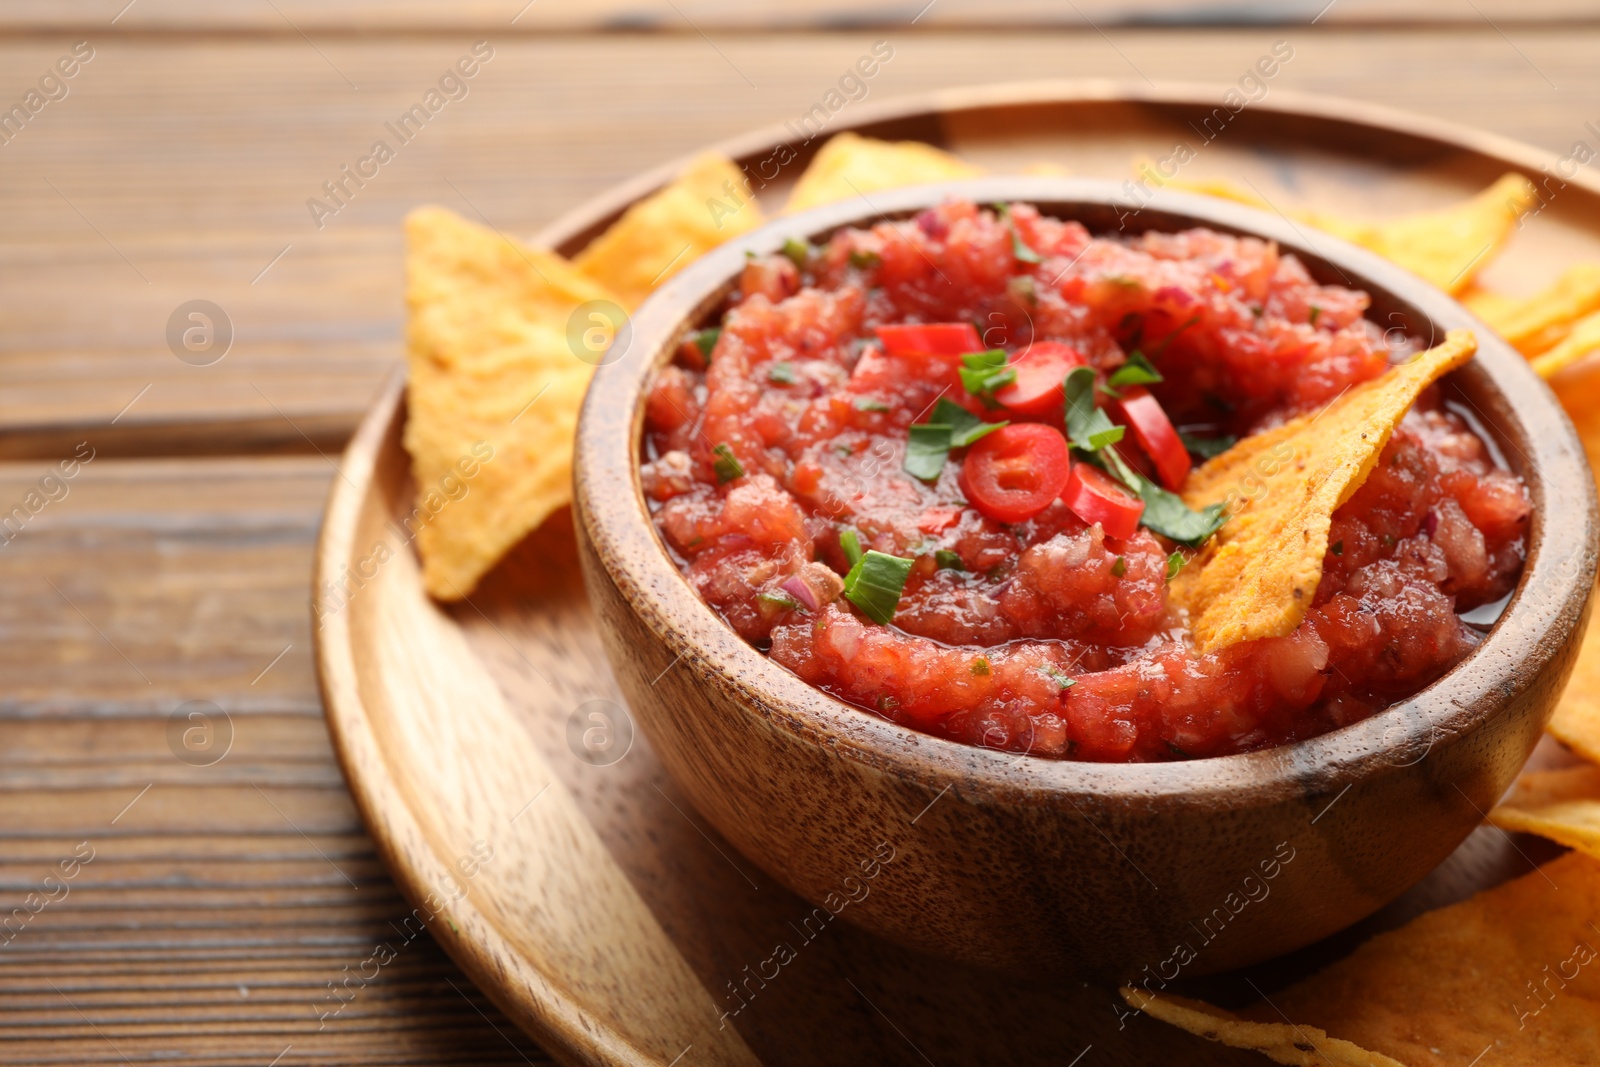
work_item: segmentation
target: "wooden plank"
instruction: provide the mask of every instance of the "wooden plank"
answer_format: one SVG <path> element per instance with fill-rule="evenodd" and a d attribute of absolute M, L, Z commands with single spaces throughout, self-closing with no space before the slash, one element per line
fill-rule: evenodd
<path fill-rule="evenodd" d="M 843 0 L 582 0 L 464 0 L 446 5 L 433 0 L 341 0 L 335 4 L 311 0 L 240 0 L 226 5 L 194 0 L 151 1 L 101 0 L 65 5 L 56 0 L 14 0 L 0 16 L 0 29 L 42 31 L 105 30 L 114 20 L 117 30 L 183 33 L 234 31 L 287 33 L 306 32 L 564 31 L 643 30 L 689 33 L 697 31 L 898 27 L 914 22 L 922 28 L 1070 27 L 1148 25 L 1252 25 L 1446 23 L 1593 21 L 1597 12 L 1584 0 L 1482 0 L 1475 4 L 1442 4 L 1425 0 L 1287 0 L 1276 3 L 1217 4 L 1211 0 L 1081 0 L 1073 5 L 1044 0 L 902 0 L 866 7 Z"/>
<path fill-rule="evenodd" d="M 605 186 L 720 137 L 804 113 L 882 33 L 836 34 L 620 36 L 498 40 L 464 100 L 451 104 L 318 231 L 305 202 L 371 145 L 471 43 L 464 31 L 457 40 L 397 38 L 167 40 L 155 35 L 104 40 L 64 100 L 51 104 L 5 146 L 0 191 L 11 208 L 0 251 L 0 455 L 52 457 L 91 437 L 113 455 L 335 449 L 400 355 L 399 219 L 412 204 L 437 200 L 512 233 L 527 233 Z M 1293 31 L 1294 57 L 1271 86 L 1378 100 L 1510 134 L 1562 151 L 1583 133 L 1600 93 L 1600 71 L 1592 61 L 1600 30 L 1420 30 L 1382 35 L 1318 27 Z M 1258 30 L 893 35 L 894 56 L 868 88 L 871 101 L 910 91 L 994 80 L 1000 56 L 1005 74 L 1236 81 L 1280 33 Z M 202 297 L 224 307 L 237 336 L 225 359 L 205 367 L 183 363 L 167 348 L 166 323 L 180 303 Z M 44 72 L 70 40 L 41 37 L 0 43 L 0 70 Z"/>
<path fill-rule="evenodd" d="M 0 548 L 0 672 L 6 679 L 0 778 L 0 1056 L 9 1064 L 141 1063 L 158 1059 L 197 1064 L 380 1063 L 547 1063 L 547 1059 L 480 995 L 431 939 L 449 928 L 420 934 L 361 826 L 329 746 L 309 661 L 309 560 L 331 471 L 317 456 L 239 461 L 120 461 L 98 456 L 67 482 L 68 494 L 46 505 Z M 0 464 L 0 501 L 23 500 L 47 470 L 42 463 Z M 185 745 L 182 731 L 197 725 L 180 706 L 195 700 L 210 702 L 214 736 L 231 738 L 224 749 Z M 362 973 L 336 1001 L 328 985 Z M 367 963 L 381 944 L 394 953 L 386 964 Z"/>

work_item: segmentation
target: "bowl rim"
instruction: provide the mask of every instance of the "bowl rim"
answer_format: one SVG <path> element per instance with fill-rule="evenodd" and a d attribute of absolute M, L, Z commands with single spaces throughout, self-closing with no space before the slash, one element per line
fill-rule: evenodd
<path fill-rule="evenodd" d="M 1014 801 L 1027 797 L 1088 798 L 1235 807 L 1324 794 L 1345 781 L 1417 764 L 1435 747 L 1472 733 L 1534 685 L 1582 622 L 1596 571 L 1596 487 L 1576 432 L 1554 395 L 1523 357 L 1449 296 L 1376 254 L 1320 232 L 1313 236 L 1284 214 L 1168 189 L 1145 190 L 1099 178 L 987 177 L 900 188 L 780 217 L 702 256 L 661 287 L 633 315 L 612 356 L 597 368 L 579 415 L 575 449 L 575 516 L 597 559 L 626 602 L 664 647 L 668 658 L 770 722 L 850 759 L 942 793 L 954 787 L 969 801 Z M 1200 227 L 1270 239 L 1324 277 L 1332 270 L 1411 334 L 1438 338 L 1448 329 L 1471 328 L 1480 339 L 1477 358 L 1449 377 L 1502 410 L 1478 416 L 1528 486 L 1533 509 L 1527 557 L 1521 577 L 1496 625 L 1467 657 L 1425 689 L 1361 721 L 1308 739 L 1246 753 L 1161 763 L 1100 763 L 1037 757 L 944 739 L 889 721 L 813 687 L 750 645 L 695 593 L 670 557 L 648 513 L 638 475 L 646 384 L 687 327 L 716 306 L 736 281 L 748 254 L 776 253 L 787 237 L 822 237 L 842 227 L 906 217 L 954 196 L 982 203 L 1023 200 L 1061 218 L 1114 213 L 1140 230 Z M 1548 508 L 1558 500 L 1582 521 L 1548 522 Z"/>

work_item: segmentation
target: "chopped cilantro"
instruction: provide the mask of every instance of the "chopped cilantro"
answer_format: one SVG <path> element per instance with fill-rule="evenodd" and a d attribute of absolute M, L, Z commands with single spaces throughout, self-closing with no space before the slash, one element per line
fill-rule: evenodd
<path fill-rule="evenodd" d="M 1309 313 L 1308 322 L 1312 327 L 1316 327 L 1321 314 L 1322 310 L 1319 306 L 1313 305 L 1309 307 Z"/>
<path fill-rule="evenodd" d="M 1121 578 L 1126 574 L 1127 566 L 1125 557 L 1118 555 L 1111 568 L 1112 577 Z"/>
<path fill-rule="evenodd" d="M 853 249 L 849 254 L 849 262 L 851 266 L 865 270 L 874 269 L 881 265 L 882 259 L 880 254 L 872 250 Z"/>
<path fill-rule="evenodd" d="M 1107 392 L 1111 392 L 1124 386 L 1154 384 L 1164 381 L 1163 377 L 1142 352 L 1134 351 L 1129 356 L 1127 362 L 1111 374 L 1107 382 Z"/>
<path fill-rule="evenodd" d="M 882 625 L 888 625 L 894 617 L 905 581 L 913 564 L 913 560 L 869 550 L 854 563 L 844 582 L 844 595 L 872 620 Z"/>
<path fill-rule="evenodd" d="M 803 610 L 803 605 L 793 597 L 783 592 L 764 592 L 757 595 L 758 601 L 785 610 Z"/>
<path fill-rule="evenodd" d="M 1050 667 L 1038 668 L 1040 674 L 1052 681 L 1063 691 L 1076 684 L 1076 680 L 1062 672 Z"/>
<path fill-rule="evenodd" d="M 1179 430 L 1179 437 L 1187 451 L 1202 459 L 1210 459 L 1230 449 L 1237 443 L 1237 439 L 1230 435 L 1206 435 Z"/>
<path fill-rule="evenodd" d="M 963 572 L 967 569 L 958 553 L 945 549 L 938 549 L 934 554 L 936 564 L 939 569 L 949 569 Z"/>
<path fill-rule="evenodd" d="M 991 674 L 991 667 L 987 657 L 980 656 L 972 661 L 970 671 L 973 676 L 987 676 Z"/>
<path fill-rule="evenodd" d="M 961 357 L 963 365 L 959 372 L 964 387 L 968 393 L 992 403 L 995 392 L 1014 381 L 1016 377 L 1015 369 L 1007 366 L 1007 355 L 1002 349 L 965 354 Z"/>
<path fill-rule="evenodd" d="M 1010 234 L 1014 258 L 1021 262 L 1035 264 L 1043 261 L 1043 257 L 1024 242 L 1017 230 L 1010 212 L 1010 205 L 998 203 L 994 205 L 995 211 L 1007 228 Z"/>
<path fill-rule="evenodd" d="M 1153 531 L 1191 548 L 1198 548 L 1228 521 L 1222 504 L 1212 504 L 1199 511 L 1191 510 L 1179 496 L 1161 487 L 1130 468 L 1114 449 L 1106 449 L 1101 453 L 1113 474 L 1144 501 L 1145 507 L 1139 522 Z"/>
<path fill-rule="evenodd" d="M 980 419 L 949 399 L 942 397 L 936 402 L 930 417 L 930 423 L 948 425 L 951 429 L 951 447 L 964 447 L 972 444 L 985 435 L 1008 425 L 1008 421 L 988 422 Z"/>
<path fill-rule="evenodd" d="M 745 470 L 731 448 L 727 443 L 719 443 L 712 449 L 716 457 L 713 466 L 720 485 L 744 476 Z"/>
<path fill-rule="evenodd" d="M 1176 577 L 1186 562 L 1186 560 L 1180 552 L 1174 552 L 1167 558 L 1166 579 L 1169 583 Z"/>
<path fill-rule="evenodd" d="M 952 442 L 952 429 L 948 424 L 915 424 L 910 427 L 903 467 L 906 472 L 923 481 L 937 480 L 944 468 Z"/>
<path fill-rule="evenodd" d="M 712 327 L 695 332 L 693 339 L 703 356 L 709 361 L 714 347 L 721 334 L 721 327 Z"/>
<path fill-rule="evenodd" d="M 1086 452 L 1096 452 L 1121 440 L 1125 431 L 1123 427 L 1113 425 L 1104 411 L 1094 405 L 1094 370 L 1082 366 L 1069 373 L 1064 381 L 1066 400 L 1066 422 L 1069 440 L 1074 447 Z"/>
<path fill-rule="evenodd" d="M 792 364 L 786 361 L 779 361 L 769 366 L 767 378 L 772 382 L 787 385 L 796 383 L 796 379 Z"/>

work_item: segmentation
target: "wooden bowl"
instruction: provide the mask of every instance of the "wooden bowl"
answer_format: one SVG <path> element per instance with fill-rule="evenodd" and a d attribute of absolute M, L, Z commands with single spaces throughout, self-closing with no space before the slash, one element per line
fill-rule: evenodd
<path fill-rule="evenodd" d="M 1368 915 L 1416 882 L 1454 850 L 1509 785 L 1536 743 L 1574 661 L 1596 571 L 1596 488 L 1573 428 L 1555 399 L 1522 358 L 1441 292 L 1376 256 L 1273 215 L 1213 199 L 1163 192 L 1140 209 L 1111 181 L 992 178 L 887 192 L 785 218 L 714 252 L 684 271 L 637 311 L 625 353 L 597 371 L 581 414 L 576 446 L 575 509 L 584 579 L 619 683 L 660 758 L 705 818 L 744 854 L 811 903 L 912 948 L 1025 974 L 1170 979 L 1235 968 L 1305 945 Z M 1372 321 L 1428 341 L 1457 326 L 1477 329 L 1480 352 L 1447 386 L 1527 483 L 1534 504 L 1527 565 L 1507 608 L 1481 646 L 1431 687 L 1371 718 L 1308 741 L 1241 755 L 1165 764 L 1106 765 L 1017 756 L 936 738 L 884 720 L 815 689 L 747 644 L 692 591 L 656 535 L 638 484 L 640 445 L 646 385 L 684 332 L 713 311 L 735 285 L 747 252 L 774 252 L 788 236 L 824 237 L 840 227 L 906 216 L 954 195 L 979 201 L 1022 200 L 1099 232 L 1202 227 L 1269 238 L 1302 259 L 1318 280 L 1367 290 Z"/>

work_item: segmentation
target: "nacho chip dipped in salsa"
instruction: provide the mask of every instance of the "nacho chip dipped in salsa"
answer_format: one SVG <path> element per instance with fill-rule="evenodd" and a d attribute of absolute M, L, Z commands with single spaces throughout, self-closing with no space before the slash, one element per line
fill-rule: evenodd
<path fill-rule="evenodd" d="M 812 685 L 894 721 L 966 743 L 1060 758 L 1148 762 L 1235 753 L 1306 738 L 1361 719 L 1426 686 L 1466 655 L 1480 638 L 1457 613 L 1499 599 L 1513 587 L 1524 561 L 1529 497 L 1432 381 L 1472 354 L 1471 335 L 1453 336 L 1432 353 L 1388 346 L 1360 291 L 1315 283 L 1301 263 L 1264 241 L 1203 231 L 1102 238 L 1022 204 L 985 207 L 954 200 L 910 219 L 839 231 L 821 248 L 792 239 L 781 254 L 750 260 L 717 325 L 686 335 L 675 360 L 656 375 L 647 402 L 642 486 L 664 540 L 696 590 L 739 633 Z M 1225 553 L 1212 548 L 1230 521 L 1317 532 L 1310 551 L 1262 552 L 1260 565 L 1198 599 L 1173 594 Z M 1192 622 L 1234 595 L 1271 607 L 1279 589 L 1303 601 L 1262 624 L 1197 638 Z M 1311 485 L 1331 472 L 1306 459 L 1327 443 L 1323 416 L 1337 425 L 1338 485 Z M 1256 471 L 1266 442 L 1299 478 Z M 1237 492 L 1216 477 L 1239 469 Z"/>

